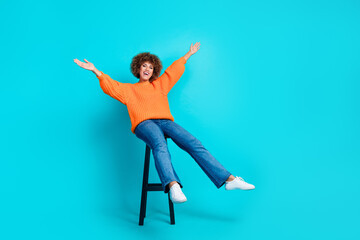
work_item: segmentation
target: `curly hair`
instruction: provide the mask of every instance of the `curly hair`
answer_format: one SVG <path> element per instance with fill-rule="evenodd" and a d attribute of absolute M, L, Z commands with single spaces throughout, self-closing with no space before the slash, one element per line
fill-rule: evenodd
<path fill-rule="evenodd" d="M 151 82 L 158 78 L 162 69 L 162 64 L 159 58 L 155 55 L 148 52 L 142 52 L 133 57 L 131 62 L 130 67 L 132 73 L 136 78 L 140 78 L 140 68 L 143 63 L 147 61 L 148 61 L 153 64 L 153 73 L 150 79 L 149 78 L 149 82 Z"/>

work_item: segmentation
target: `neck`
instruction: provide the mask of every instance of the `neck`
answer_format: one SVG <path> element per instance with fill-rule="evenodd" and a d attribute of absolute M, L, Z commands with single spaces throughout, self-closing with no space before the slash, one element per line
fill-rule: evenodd
<path fill-rule="evenodd" d="M 138 83 L 148 82 L 148 80 L 140 79 Z"/>

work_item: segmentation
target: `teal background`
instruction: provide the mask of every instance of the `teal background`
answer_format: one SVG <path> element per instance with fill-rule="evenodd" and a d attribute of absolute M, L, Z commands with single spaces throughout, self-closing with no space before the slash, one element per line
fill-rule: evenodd
<path fill-rule="evenodd" d="M 359 239 L 360 193 L 359 105 L 360 1 L 178 1 L 3 1 L 0 5 L 1 43 L 1 84 L 0 239 L 7 239 L 220 239 Z M 188 51 L 191 43 L 201 42 L 200 50 L 187 61 L 185 73 L 169 94 L 170 108 L 176 122 L 193 134 L 230 172 L 257 186 L 253 191 L 226 191 L 223 187 L 218 190 L 192 158 L 169 140 L 169 147 L 175 168 L 183 183 L 188 202 L 175 206 L 176 225 L 169 225 L 167 196 L 159 192 L 149 193 L 145 226 L 138 225 L 145 144 L 130 131 L 131 124 L 126 107 L 102 92 L 96 75 L 75 65 L 73 59 L 86 59 L 117 81 L 133 83 L 138 81 L 130 72 L 131 58 L 140 52 L 148 51 L 159 56 L 165 68 Z M 150 182 L 159 180 L 151 157 Z"/>

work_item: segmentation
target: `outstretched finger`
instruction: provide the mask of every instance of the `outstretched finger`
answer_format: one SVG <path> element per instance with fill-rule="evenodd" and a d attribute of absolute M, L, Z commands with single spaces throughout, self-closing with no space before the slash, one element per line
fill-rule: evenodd
<path fill-rule="evenodd" d="M 88 62 L 85 58 L 84 61 L 88 63 L 89 61 Z"/>

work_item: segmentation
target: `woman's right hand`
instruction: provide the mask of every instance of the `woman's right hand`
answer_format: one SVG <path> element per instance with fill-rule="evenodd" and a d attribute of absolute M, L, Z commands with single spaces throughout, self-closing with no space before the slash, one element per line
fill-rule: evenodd
<path fill-rule="evenodd" d="M 90 62 L 85 59 L 83 60 L 86 62 L 81 62 L 80 60 L 76 59 L 74 59 L 74 62 L 78 64 L 81 67 L 88 70 L 93 71 L 96 69 L 94 65 Z"/>

